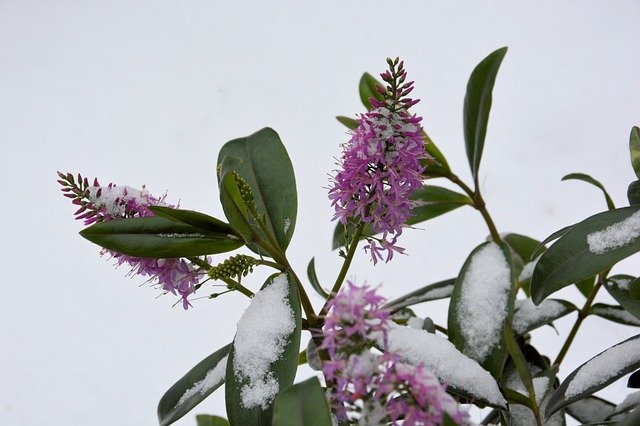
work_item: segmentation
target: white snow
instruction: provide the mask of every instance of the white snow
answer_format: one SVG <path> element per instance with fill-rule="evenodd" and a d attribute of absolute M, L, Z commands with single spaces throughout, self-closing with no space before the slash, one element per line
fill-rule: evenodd
<path fill-rule="evenodd" d="M 446 384 L 460 389 L 482 398 L 493 404 L 500 405 L 506 404 L 494 378 L 475 361 L 462 354 L 452 343 L 441 337 L 423 330 L 397 326 L 391 329 L 389 335 L 389 350 L 395 352 L 407 362 L 414 365 L 422 364 Z"/>
<path fill-rule="evenodd" d="M 524 265 L 524 266 L 518 278 L 520 282 L 523 282 L 528 280 L 531 279 L 534 270 L 537 263 L 541 256 L 538 256 L 537 258 L 530 262 Z"/>
<path fill-rule="evenodd" d="M 587 241 L 589 245 L 589 249 L 592 253 L 601 254 L 614 249 L 619 248 L 632 242 L 640 236 L 640 210 L 622 221 L 609 226 L 603 230 L 591 233 L 587 237 Z"/>
<path fill-rule="evenodd" d="M 495 346 L 499 344 L 503 323 L 508 313 L 507 309 L 509 294 L 511 287 L 511 271 L 500 247 L 494 243 L 489 243 L 474 254 L 463 279 L 460 298 L 457 305 L 456 314 L 465 343 L 464 353 L 478 362 L 483 362 Z"/>
<path fill-rule="evenodd" d="M 274 278 L 272 284 L 257 293 L 239 321 L 234 343 L 234 358 L 233 367 L 235 375 L 246 383 L 241 390 L 242 405 L 246 408 L 262 407 L 266 408 L 279 391 L 279 383 L 269 369 L 272 364 L 280 358 L 289 337 L 295 327 L 294 315 L 291 307 L 287 300 L 288 289 L 287 274 L 281 274 Z"/>
<path fill-rule="evenodd" d="M 606 318 L 607 316 L 615 318 L 625 323 L 632 325 L 640 326 L 640 320 L 630 313 L 623 309 L 615 309 L 611 307 L 603 306 L 596 306 L 592 308 L 593 314 L 600 315 Z"/>
<path fill-rule="evenodd" d="M 284 221 L 284 227 L 283 229 L 285 234 L 287 233 L 290 228 L 291 224 L 291 219 L 289 218 L 285 218 Z"/>
<path fill-rule="evenodd" d="M 127 186 L 120 186 L 104 187 L 90 186 L 88 199 L 97 207 L 104 207 L 109 215 L 115 217 L 124 215 L 126 206 L 125 204 L 127 200 L 135 199 L 138 205 L 146 205 L 149 203 L 148 199 L 149 195 L 148 191 L 144 188 L 140 190 Z M 98 191 L 101 194 L 98 196 Z"/>
<path fill-rule="evenodd" d="M 530 426 L 536 424 L 535 417 L 531 409 L 525 406 L 516 404 L 512 404 L 509 408 L 509 412 L 511 416 L 511 426 Z M 544 414 L 548 402 L 548 398 L 544 398 L 549 386 L 549 377 L 538 377 L 532 379 L 537 403 L 540 408 L 540 412 Z M 561 411 L 555 413 L 547 420 L 543 422 L 543 426 L 559 426 L 564 425 L 564 417 Z M 526 396 L 529 393 L 522 387 L 518 387 L 516 390 Z"/>
<path fill-rule="evenodd" d="M 627 395 L 623 402 L 619 404 L 615 407 L 614 414 L 625 412 L 635 408 L 640 404 L 640 390 Z"/>
<path fill-rule="evenodd" d="M 594 422 L 599 422 L 603 421 L 608 417 L 613 414 L 613 408 L 601 400 L 594 398 L 586 398 L 574 402 L 566 407 L 567 412 L 576 414 L 580 418 L 585 419 L 589 419 Z"/>
<path fill-rule="evenodd" d="M 411 328 L 418 329 L 422 329 L 422 327 L 424 323 L 424 319 L 419 317 L 411 317 L 407 322 L 407 326 Z"/>
<path fill-rule="evenodd" d="M 614 278 L 609 278 L 609 281 L 611 281 L 616 284 L 619 289 L 628 291 L 630 289 L 630 285 L 633 279 L 617 277 L 612 277 Z"/>
<path fill-rule="evenodd" d="M 578 371 L 569 384 L 564 395 L 568 398 L 578 395 L 589 388 L 596 385 L 602 384 L 615 377 L 624 369 L 630 365 L 637 362 L 640 356 L 640 339 L 636 338 L 622 343 L 606 350 L 584 364 Z"/>
<path fill-rule="evenodd" d="M 194 395 L 198 393 L 204 394 L 212 388 L 222 383 L 225 378 L 228 356 L 224 356 L 214 368 L 208 371 L 203 380 L 197 382 L 189 389 L 184 393 L 176 405 L 177 406 L 182 404 Z"/>
<path fill-rule="evenodd" d="M 529 327 L 539 324 L 545 323 L 557 318 L 567 309 L 561 302 L 555 300 L 549 299 L 544 300 L 541 304 L 537 306 L 529 299 L 523 299 L 515 301 L 515 310 L 512 323 L 513 331 L 517 334 L 522 334 L 528 331 Z"/>

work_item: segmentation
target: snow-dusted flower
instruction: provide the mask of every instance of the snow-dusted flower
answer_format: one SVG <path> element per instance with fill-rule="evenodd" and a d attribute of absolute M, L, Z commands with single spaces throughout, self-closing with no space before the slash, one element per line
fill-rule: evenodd
<path fill-rule="evenodd" d="M 386 88 L 377 87 L 384 98 L 383 102 L 371 99 L 373 109 L 361 116 L 349 142 L 343 146 L 343 153 L 339 164 L 342 168 L 333 176 L 329 196 L 335 211 L 334 218 L 345 224 L 352 220 L 370 223 L 375 234 L 382 233 L 381 238 L 369 238 L 365 250 L 369 250 L 374 263 L 384 258 L 387 262 L 392 259 L 394 252 L 403 253 L 404 249 L 396 245 L 397 239 L 402 232 L 402 227 L 410 217 L 414 203 L 410 198 L 414 191 L 422 186 L 422 175 L 424 168 L 419 161 L 426 156 L 421 123 L 422 118 L 408 113 L 408 108 L 419 101 L 405 97 L 413 90 L 413 82 L 405 82 L 406 74 L 401 61 L 389 61 L 390 70 L 380 75 L 388 84 Z"/>
<path fill-rule="evenodd" d="M 66 197 L 72 199 L 72 203 L 79 207 L 75 214 L 77 220 L 83 220 L 85 225 L 100 222 L 138 217 L 149 217 L 155 214 L 150 210 L 150 206 L 162 206 L 175 207 L 165 203 L 166 194 L 159 198 L 153 197 L 144 187 L 140 190 L 126 186 L 119 186 L 111 183 L 106 186 L 101 186 L 96 178 L 90 186 L 88 179 L 78 174 L 77 181 L 71 173 L 65 174 L 58 172 L 59 182 Z M 204 273 L 183 259 L 177 258 L 160 259 L 135 257 L 112 251 L 107 249 L 102 249 L 101 255 L 105 254 L 116 260 L 116 267 L 125 264 L 131 267 L 129 274 L 145 276 L 166 292 L 181 296 L 184 308 L 191 306 L 188 300 L 188 296 L 193 293 Z"/>
<path fill-rule="evenodd" d="M 325 319 L 323 347 L 329 352 L 331 359 L 323 363 L 323 372 L 331 388 L 329 397 L 333 410 L 339 421 L 364 425 L 380 424 L 425 425 L 439 425 L 443 423 L 445 414 L 460 425 L 470 424 L 467 411 L 463 410 L 437 378 L 422 365 L 414 366 L 402 362 L 400 356 L 388 350 L 387 337 L 389 330 L 389 312 L 381 308 L 386 300 L 364 285 L 360 287 L 348 282 L 348 287 L 331 301 L 329 313 Z M 380 342 L 382 354 L 372 350 L 376 342 Z"/>

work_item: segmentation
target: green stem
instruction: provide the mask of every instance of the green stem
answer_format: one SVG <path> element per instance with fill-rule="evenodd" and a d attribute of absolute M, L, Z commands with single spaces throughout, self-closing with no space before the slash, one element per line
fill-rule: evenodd
<path fill-rule="evenodd" d="M 249 298 L 252 298 L 255 294 L 238 282 L 229 278 L 219 278 L 226 283 L 229 289 L 238 291 L 243 294 Z"/>
<path fill-rule="evenodd" d="M 359 241 L 364 229 L 365 224 L 362 222 L 357 226 L 353 235 L 346 255 L 343 264 L 329 295 L 324 305 L 319 314 L 320 319 L 324 317 L 328 311 L 329 307 L 329 303 L 338 293 L 342 285 L 353 259 Z"/>
<path fill-rule="evenodd" d="M 578 317 L 569 334 L 556 359 L 553 364 L 559 366 L 564 359 L 583 321 L 589 314 L 590 309 L 593 302 L 606 277 L 606 273 L 604 273 L 599 276 L 598 280 L 583 307 L 579 312 Z"/>

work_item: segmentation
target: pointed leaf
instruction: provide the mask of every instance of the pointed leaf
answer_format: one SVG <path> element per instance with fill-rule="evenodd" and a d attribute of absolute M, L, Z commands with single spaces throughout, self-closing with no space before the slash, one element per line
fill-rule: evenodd
<path fill-rule="evenodd" d="M 470 76 L 464 101 L 464 135 L 467 155 L 474 180 L 477 184 L 478 175 L 487 129 L 492 100 L 492 93 L 498 70 L 507 51 L 507 46 L 493 52 L 477 65 Z"/>
<path fill-rule="evenodd" d="M 226 374 L 225 391 L 227 414 L 232 425 L 271 425 L 274 400 L 278 393 L 293 383 L 297 368 L 300 344 L 301 322 L 300 301 L 293 279 L 286 274 L 276 274 L 267 279 L 266 283 L 256 295 L 238 323 L 238 328 L 229 355 Z"/>
<path fill-rule="evenodd" d="M 531 283 L 532 300 L 537 304 L 549 295 L 560 289 L 589 277 L 593 276 L 612 266 L 621 260 L 640 250 L 640 207 L 627 207 L 597 214 L 588 218 L 574 226 L 547 250 L 543 253 L 535 268 Z"/>
<path fill-rule="evenodd" d="M 294 172 L 289 156 L 277 133 L 273 129 L 265 128 L 247 137 L 236 139 L 226 143 L 220 151 L 217 164 L 222 164 L 225 157 L 229 156 L 238 158 L 242 161 L 228 166 L 234 170 L 246 181 L 253 190 L 254 202 L 259 214 L 264 215 L 266 225 L 275 237 L 283 251 L 287 248 L 295 228 L 297 212 L 297 196 Z M 228 217 L 233 226 L 232 218 Z"/>
<path fill-rule="evenodd" d="M 207 397 L 224 383 L 228 352 L 231 345 L 226 345 L 203 360 L 194 367 L 172 386 L 163 396 L 160 401 L 157 409 L 160 426 L 170 425 L 182 417 Z"/>
<path fill-rule="evenodd" d="M 541 255 L 547 248 L 545 245 L 550 242 L 556 240 L 561 237 L 569 231 L 574 225 L 570 225 L 560 229 L 560 230 L 556 231 L 543 240 L 540 244 L 534 251 L 531 257 L 535 258 Z"/>
<path fill-rule="evenodd" d="M 307 270 L 307 275 L 312 287 L 319 295 L 325 299 L 328 299 L 329 296 L 327 292 L 324 290 L 319 282 L 315 269 L 315 258 L 312 258 L 308 265 Z"/>
<path fill-rule="evenodd" d="M 509 246 L 524 262 L 528 262 L 533 260 L 533 255 L 536 249 L 540 246 L 541 242 L 534 239 L 530 237 L 514 233 L 509 233 L 501 237 Z"/>
<path fill-rule="evenodd" d="M 359 125 L 359 123 L 356 119 L 344 116 L 336 116 L 336 119 L 350 130 L 355 130 Z"/>
<path fill-rule="evenodd" d="M 614 205 L 613 201 L 603 185 L 597 180 L 590 176 L 586 174 L 580 173 L 573 173 L 563 176 L 562 181 L 569 180 L 580 180 L 591 184 L 599 188 L 603 192 L 608 209 L 611 210 L 615 209 L 615 205 Z"/>
<path fill-rule="evenodd" d="M 385 304 L 384 308 L 394 312 L 409 306 L 433 300 L 437 300 L 450 297 L 453 291 L 456 278 L 452 278 L 428 285 L 396 299 L 390 301 Z"/>
<path fill-rule="evenodd" d="M 384 84 L 378 80 L 370 74 L 365 72 L 362 76 L 359 83 L 359 93 L 362 104 L 366 107 L 367 110 L 372 110 L 372 105 L 370 99 L 373 98 L 379 101 L 383 101 L 383 96 L 377 91 L 376 87 L 379 86 L 385 88 Z"/>
<path fill-rule="evenodd" d="M 502 342 L 502 332 L 505 320 L 512 321 L 516 284 L 509 247 L 504 243 L 498 244 L 488 241 L 474 249 L 463 266 L 455 284 L 449 307 L 448 324 L 449 338 L 456 347 L 466 355 L 480 363 L 497 378 L 499 376 L 506 349 Z"/>
<path fill-rule="evenodd" d="M 152 206 L 148 208 L 158 216 L 171 220 L 194 226 L 208 231 L 228 234 L 237 235 L 236 231 L 228 224 L 216 218 L 200 212 L 189 210 L 176 209 L 162 206 Z"/>
<path fill-rule="evenodd" d="M 276 400 L 273 417 L 273 426 L 296 426 L 300 425 L 311 426 L 331 426 L 332 422 L 330 413 L 325 394 L 317 378 L 313 377 L 300 383 L 295 384 L 289 387 L 279 394 Z"/>
<path fill-rule="evenodd" d="M 627 275 L 616 275 L 608 278 L 605 282 L 605 287 L 609 293 L 627 312 L 640 319 L 640 302 L 632 298 L 630 294 L 630 284 L 634 281 L 634 277 Z"/>
<path fill-rule="evenodd" d="M 614 322 L 630 326 L 640 326 L 640 320 L 620 306 L 609 305 L 601 303 L 596 303 L 590 309 L 590 314 L 596 315 Z"/>
<path fill-rule="evenodd" d="M 565 407 L 566 412 L 571 416 L 583 424 L 590 423 L 599 423 L 603 421 L 613 414 L 615 406 L 614 404 L 601 398 L 593 396 L 591 396 L 579 400 Z"/>
<path fill-rule="evenodd" d="M 224 418 L 219 416 L 205 415 L 196 415 L 197 426 L 228 426 L 230 425 L 228 420 Z"/>
<path fill-rule="evenodd" d="M 545 414 L 548 418 L 552 413 L 605 387 L 616 380 L 640 367 L 640 335 L 636 335 L 600 353 L 579 367 L 567 377 L 551 397 Z"/>
<path fill-rule="evenodd" d="M 629 145 L 631 161 L 632 166 L 637 177 L 640 179 L 640 127 L 634 126 L 631 131 Z"/>
<path fill-rule="evenodd" d="M 81 231 L 80 235 L 92 242 L 110 250 L 130 256 L 152 258 L 169 258 L 188 257 L 227 252 L 238 248 L 243 245 L 243 241 L 234 235 L 230 234 L 210 231 L 197 227 L 156 216 L 113 220 L 97 223 Z"/>

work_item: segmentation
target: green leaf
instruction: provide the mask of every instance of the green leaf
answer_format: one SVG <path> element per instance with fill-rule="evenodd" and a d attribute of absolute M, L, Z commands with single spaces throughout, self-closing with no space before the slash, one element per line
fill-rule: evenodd
<path fill-rule="evenodd" d="M 546 244 L 557 239 L 561 237 L 569 231 L 574 225 L 570 225 L 560 229 L 560 230 L 556 231 L 543 240 L 535 250 L 531 256 L 533 258 L 535 258 L 542 254 L 547 249 Z"/>
<path fill-rule="evenodd" d="M 629 145 L 631 161 L 632 166 L 637 177 L 640 179 L 640 127 L 635 126 L 631 129 Z"/>
<path fill-rule="evenodd" d="M 563 300 L 551 299 L 547 299 L 537 306 L 532 303 L 531 299 L 516 300 L 513 318 L 513 328 L 517 335 L 522 335 L 540 327 L 544 325 L 550 325 L 556 320 L 572 312 L 577 311 L 577 307 L 571 303 Z"/>
<path fill-rule="evenodd" d="M 523 405 L 533 410 L 533 405 L 531 399 L 517 391 L 504 387 L 501 388 L 506 400 L 511 404 Z"/>
<path fill-rule="evenodd" d="M 592 423 L 596 424 L 602 422 L 612 414 L 615 408 L 614 404 L 601 398 L 593 396 L 589 396 L 589 397 L 579 400 L 565 407 L 567 413 L 582 424 Z"/>
<path fill-rule="evenodd" d="M 275 309 L 273 298 L 278 296 L 268 293 L 272 285 L 280 285 L 278 281 L 280 274 L 275 274 L 268 278 L 262 288 L 254 297 L 251 304 L 238 323 L 238 330 L 229 354 L 226 373 L 225 394 L 227 414 L 232 425 L 271 425 L 274 398 L 265 398 L 261 401 L 251 400 L 251 394 L 245 393 L 254 386 L 261 387 L 260 383 L 253 382 L 242 372 L 242 366 L 236 365 L 238 339 L 242 338 L 242 347 L 252 344 L 254 339 L 263 339 L 273 336 L 279 340 L 270 343 L 282 346 L 282 352 L 275 361 L 271 362 L 265 374 L 259 377 L 253 377 L 258 381 L 276 380 L 278 393 L 292 384 L 297 370 L 299 357 L 301 326 L 301 316 L 299 296 L 293 278 L 287 275 L 287 293 L 284 300 L 288 306 L 294 321 L 294 328 L 283 337 L 278 333 L 274 334 L 270 309 Z M 269 358 L 265 359 L 260 348 L 254 346 L 257 358 L 263 363 L 268 362 Z M 259 344 L 270 344 L 261 340 Z M 246 327 L 257 327 L 252 330 Z M 264 320 L 260 321 L 262 315 Z"/>
<path fill-rule="evenodd" d="M 614 322 L 630 326 L 640 326 L 640 320 L 631 314 L 623 308 L 619 306 L 610 305 L 601 303 L 596 303 L 590 309 L 590 314 L 596 315 Z"/>
<path fill-rule="evenodd" d="M 626 275 L 616 275 L 608 278 L 605 282 L 605 287 L 611 296 L 628 312 L 635 317 L 640 319 L 640 302 L 632 298 L 630 292 L 630 284 L 634 281 L 634 277 Z"/>
<path fill-rule="evenodd" d="M 239 236 L 233 227 L 226 223 L 214 217 L 196 211 L 176 209 L 162 206 L 152 206 L 148 208 L 158 216 L 171 220 L 187 224 L 212 232 L 228 234 Z"/>
<path fill-rule="evenodd" d="M 474 180 L 477 184 L 479 170 L 487 129 L 492 100 L 492 93 L 498 70 L 507 51 L 507 46 L 493 52 L 477 65 L 470 76 L 464 101 L 464 135 L 467 155 Z"/>
<path fill-rule="evenodd" d="M 478 362 L 495 377 L 499 377 L 506 350 L 502 337 L 505 320 L 511 322 L 513 317 L 516 285 L 510 250 L 505 243 L 498 244 L 491 242 L 486 242 L 474 249 L 465 262 L 456 280 L 449 307 L 448 324 L 449 339 L 463 353 Z"/>
<path fill-rule="evenodd" d="M 202 414 L 196 416 L 197 426 L 229 426 L 230 424 L 228 420 L 222 417 L 218 416 L 206 415 Z"/>
<path fill-rule="evenodd" d="M 445 157 L 436 145 L 427 134 L 423 130 L 423 138 L 425 142 L 425 146 L 426 152 L 434 159 L 432 160 L 427 159 L 422 163 L 426 168 L 423 174 L 429 177 L 435 177 L 446 176 L 451 173 L 450 167 Z"/>
<path fill-rule="evenodd" d="M 185 415 L 224 383 L 227 357 L 229 351 L 230 345 L 226 345 L 209 356 L 200 362 L 190 370 L 167 391 L 162 397 L 159 403 L 157 411 L 160 426 L 170 425 Z"/>
<path fill-rule="evenodd" d="M 231 224 L 241 236 L 246 244 L 251 244 L 249 247 L 254 251 L 258 252 L 255 246 L 251 243 L 256 237 L 249 214 L 242 198 L 237 184 L 230 170 L 222 173 L 219 177 L 220 181 L 220 199 L 225 215 L 229 220 Z M 226 157 L 223 161 L 223 165 L 222 169 L 225 170 L 224 166 L 229 157 Z"/>
<path fill-rule="evenodd" d="M 359 93 L 362 103 L 366 108 L 368 110 L 372 110 L 372 105 L 370 99 L 371 97 L 379 101 L 383 101 L 383 97 L 376 89 L 377 86 L 385 87 L 384 84 L 379 81 L 374 77 L 370 74 L 365 72 L 362 76 L 359 83 Z"/>
<path fill-rule="evenodd" d="M 640 277 L 639 277 L 637 278 L 636 278 L 630 283 L 629 288 L 629 292 L 632 299 L 636 301 L 640 301 Z"/>
<path fill-rule="evenodd" d="M 276 399 L 273 417 L 273 426 L 296 426 L 300 425 L 311 426 L 331 426 L 332 422 L 330 413 L 323 389 L 315 376 L 304 381 L 291 386 L 280 393 Z"/>
<path fill-rule="evenodd" d="M 247 137 L 236 139 L 226 143 L 220 151 L 217 164 L 223 164 L 225 157 L 240 158 L 240 162 L 235 161 L 227 166 L 226 173 L 218 177 L 223 178 L 233 168 L 252 188 L 255 204 L 259 214 L 263 215 L 269 232 L 274 235 L 282 250 L 285 251 L 292 237 L 296 222 L 297 210 L 297 197 L 295 177 L 292 164 L 285 148 L 276 132 L 269 128 L 265 128 Z M 231 224 L 235 226 L 236 215 L 229 217 L 225 200 L 222 200 L 225 213 Z"/>
<path fill-rule="evenodd" d="M 403 296 L 388 302 L 384 305 L 384 308 L 389 310 L 395 312 L 406 307 L 432 300 L 436 300 L 446 298 L 451 296 L 456 278 L 449 279 L 425 286 Z"/>
<path fill-rule="evenodd" d="M 312 258 L 308 265 L 307 270 L 307 275 L 312 287 L 319 295 L 325 299 L 328 299 L 329 296 L 327 292 L 324 290 L 319 282 L 315 269 L 315 258 Z"/>
<path fill-rule="evenodd" d="M 530 237 L 518 234 L 513 233 L 509 233 L 501 237 L 505 241 L 514 252 L 525 262 L 529 262 L 533 260 L 533 255 L 537 248 L 540 246 L 541 242 L 534 239 Z"/>
<path fill-rule="evenodd" d="M 465 205 L 472 205 L 471 199 L 467 196 L 445 188 L 436 186 L 425 185 L 425 186 L 417 190 L 412 194 L 411 199 L 416 202 L 416 206 L 413 208 L 411 217 L 407 221 L 407 225 L 414 225 L 423 222 L 441 215 Z M 333 249 L 343 246 L 345 242 L 345 226 L 338 222 L 334 231 L 332 246 Z M 352 224 L 346 225 L 346 236 L 350 238 L 353 234 L 356 227 Z M 365 239 L 373 235 L 369 226 L 363 231 L 361 239 Z"/>
<path fill-rule="evenodd" d="M 244 243 L 240 238 L 226 233 L 214 232 L 197 227 L 156 216 L 149 217 L 122 219 L 96 223 L 80 232 L 81 236 L 94 243 L 110 250 L 130 256 L 152 258 L 169 258 L 188 257 L 227 252 L 241 247 Z"/>
<path fill-rule="evenodd" d="M 576 282 L 576 286 L 581 293 L 582 293 L 584 297 L 588 298 L 593 290 L 593 289 L 595 285 L 596 276 L 595 275 L 592 277 L 590 277 L 583 280 L 577 283 Z"/>
<path fill-rule="evenodd" d="M 640 234 L 634 221 L 637 216 L 630 217 L 640 211 L 639 207 L 629 207 L 604 212 L 594 215 L 575 225 L 542 254 L 537 264 L 532 277 L 531 288 L 532 299 L 537 305 L 549 295 L 565 287 L 597 274 L 611 267 L 621 260 L 640 250 Z M 628 232 L 623 229 L 629 227 L 633 228 Z"/>
<path fill-rule="evenodd" d="M 613 201 L 608 193 L 602 183 L 590 176 L 586 174 L 580 173 L 572 173 L 563 177 L 561 181 L 570 180 L 580 180 L 591 184 L 599 188 L 603 193 L 609 210 L 614 210 L 615 208 Z"/>
<path fill-rule="evenodd" d="M 627 197 L 630 205 L 632 206 L 636 206 L 640 205 L 640 181 L 634 181 L 629 184 L 627 192 Z"/>
<path fill-rule="evenodd" d="M 351 130 L 355 130 L 359 125 L 359 123 L 356 119 L 344 116 L 336 116 L 336 119 L 342 124 Z"/>
<path fill-rule="evenodd" d="M 545 414 L 547 418 L 556 411 L 572 403 L 588 396 L 612 383 L 621 377 L 637 369 L 640 365 L 640 335 L 636 335 L 602 352 L 583 364 L 574 371 L 563 381 L 558 389 L 550 397 Z"/>
<path fill-rule="evenodd" d="M 536 397 L 533 382 L 528 364 L 516 340 L 509 321 L 505 321 L 503 331 L 503 336 L 506 347 L 520 378 L 529 394 L 529 400 L 531 401 L 531 405 L 535 405 Z"/>

